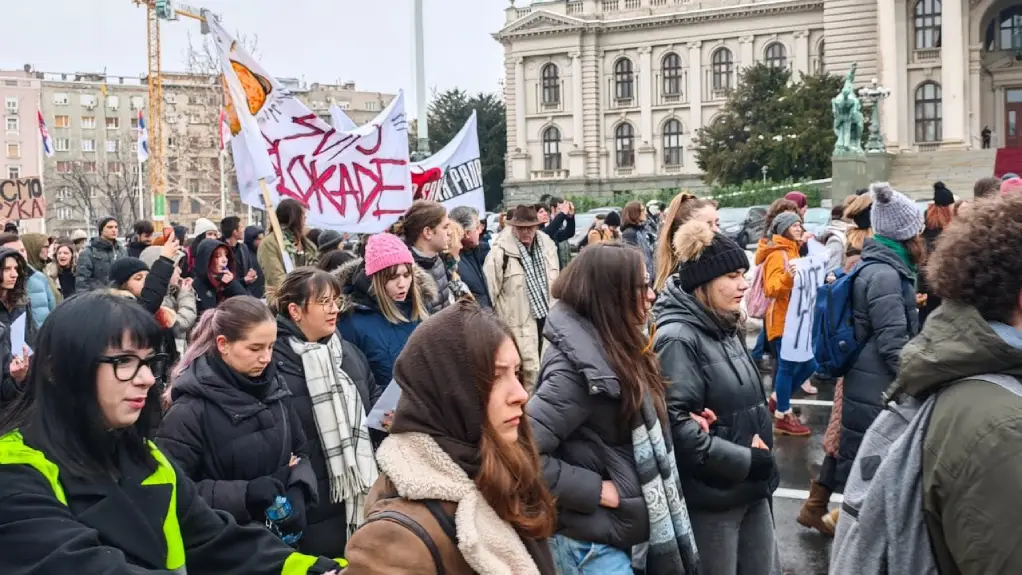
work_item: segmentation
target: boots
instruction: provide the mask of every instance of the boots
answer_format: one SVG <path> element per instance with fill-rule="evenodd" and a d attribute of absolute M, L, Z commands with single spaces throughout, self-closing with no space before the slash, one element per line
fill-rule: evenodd
<path fill-rule="evenodd" d="M 835 533 L 837 524 L 839 519 L 840 509 L 836 508 L 823 517 L 823 523 L 827 528 L 831 530 L 831 533 Z"/>
<path fill-rule="evenodd" d="M 809 497 L 802 507 L 797 519 L 798 523 L 806 527 L 815 529 L 827 536 L 834 537 L 834 532 L 833 524 L 828 525 L 825 519 L 828 515 L 828 505 L 831 494 L 831 491 L 816 481 L 812 481 Z"/>
<path fill-rule="evenodd" d="M 811 435 L 811 430 L 800 421 L 790 409 L 786 413 L 776 412 L 774 416 L 774 425 L 775 433 L 785 435 L 797 437 L 807 437 Z"/>

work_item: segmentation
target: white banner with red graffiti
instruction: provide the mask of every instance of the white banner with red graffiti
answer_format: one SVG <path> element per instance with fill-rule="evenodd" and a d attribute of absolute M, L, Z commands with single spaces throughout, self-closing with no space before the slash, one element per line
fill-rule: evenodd
<path fill-rule="evenodd" d="M 250 56 L 213 18 L 208 18 L 210 27 L 216 39 L 226 86 L 228 121 L 232 135 L 231 144 L 242 199 L 247 205 L 263 208 L 259 179 L 268 184 L 273 206 L 285 198 L 294 198 L 308 206 L 307 221 L 308 226 L 355 233 L 374 233 L 386 230 L 413 202 L 404 99 L 402 93 L 372 122 L 353 131 L 339 131 L 313 113 Z M 248 104 L 239 108 L 235 102 Z"/>

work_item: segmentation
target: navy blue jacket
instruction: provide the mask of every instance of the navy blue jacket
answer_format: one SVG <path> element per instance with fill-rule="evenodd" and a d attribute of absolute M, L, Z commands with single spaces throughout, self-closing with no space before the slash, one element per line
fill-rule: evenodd
<path fill-rule="evenodd" d="M 489 244 L 481 243 L 476 248 L 463 250 L 460 254 L 458 269 L 459 274 L 462 280 L 467 286 L 481 308 L 488 310 L 492 308 L 492 304 L 483 270 L 483 266 L 490 249 Z"/>

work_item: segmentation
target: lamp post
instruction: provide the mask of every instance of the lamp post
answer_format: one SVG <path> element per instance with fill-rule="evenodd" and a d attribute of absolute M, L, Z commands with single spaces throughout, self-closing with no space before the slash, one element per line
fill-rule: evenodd
<path fill-rule="evenodd" d="M 872 107 L 870 130 L 869 136 L 865 148 L 865 152 L 885 152 L 886 150 L 884 142 L 880 132 L 880 117 L 879 110 L 881 101 L 889 97 L 890 91 L 879 84 L 877 79 L 873 78 L 868 86 L 861 88 L 858 92 L 860 99 L 869 103 Z"/>
<path fill-rule="evenodd" d="M 762 179 L 763 183 L 766 184 L 767 182 L 767 177 L 769 169 L 768 166 L 764 165 L 761 167 Z"/>
<path fill-rule="evenodd" d="M 426 100 L 426 90 L 424 44 L 423 0 L 413 0 L 414 4 L 415 67 L 416 94 L 417 104 L 417 147 L 416 152 L 411 159 L 415 161 L 422 161 L 430 156 L 428 128 L 428 104 Z"/>

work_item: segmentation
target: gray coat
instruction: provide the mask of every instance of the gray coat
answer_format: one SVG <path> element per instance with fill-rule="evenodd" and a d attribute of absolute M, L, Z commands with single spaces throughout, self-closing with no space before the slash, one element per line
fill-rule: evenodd
<path fill-rule="evenodd" d="M 606 544 L 625 550 L 649 539 L 649 522 L 634 457 L 629 425 L 621 426 L 621 388 L 619 380 L 602 352 L 603 347 L 592 324 L 563 303 L 556 303 L 549 311 L 543 334 L 551 342 L 543 357 L 534 394 L 525 407 L 540 456 L 544 478 L 558 501 L 558 534 L 584 541 Z M 600 507 L 601 483 L 605 480 L 613 481 L 619 493 L 620 505 L 615 509 Z"/>
<path fill-rule="evenodd" d="M 110 270 L 113 262 L 127 256 L 124 248 L 117 242 L 111 242 L 95 236 L 79 255 L 76 268 L 76 293 L 84 293 L 108 286 Z"/>
<path fill-rule="evenodd" d="M 707 312 L 694 296 L 682 290 L 672 277 L 654 306 L 656 322 L 654 349 L 658 356 L 662 372 L 668 383 L 667 392 L 668 413 L 682 487 L 689 507 L 707 511 L 723 511 L 751 504 L 771 496 L 780 481 L 775 467 L 768 480 L 748 479 L 752 465 L 752 439 L 756 434 L 773 449 L 772 423 L 766 396 L 758 370 L 736 330 L 727 330 Z M 708 433 L 703 432 L 689 414 L 707 409 L 712 409 L 719 419 Z"/>
<path fill-rule="evenodd" d="M 842 481 L 847 478 L 863 436 L 883 408 L 882 396 L 899 372 L 899 358 L 903 347 L 920 331 L 916 303 L 915 274 L 893 250 L 869 238 L 865 243 L 859 265 L 866 265 L 855 279 L 852 294 L 852 307 L 856 339 L 863 342 L 860 353 L 844 380 L 841 431 L 839 448 L 837 478 Z"/>
<path fill-rule="evenodd" d="M 417 265 L 429 273 L 432 278 L 437 284 L 438 292 L 435 300 L 428 303 L 431 313 L 437 313 L 450 305 L 453 301 L 451 291 L 450 276 L 443 258 L 439 256 L 427 256 L 423 255 L 413 247 L 412 249 L 413 257 Z"/>

